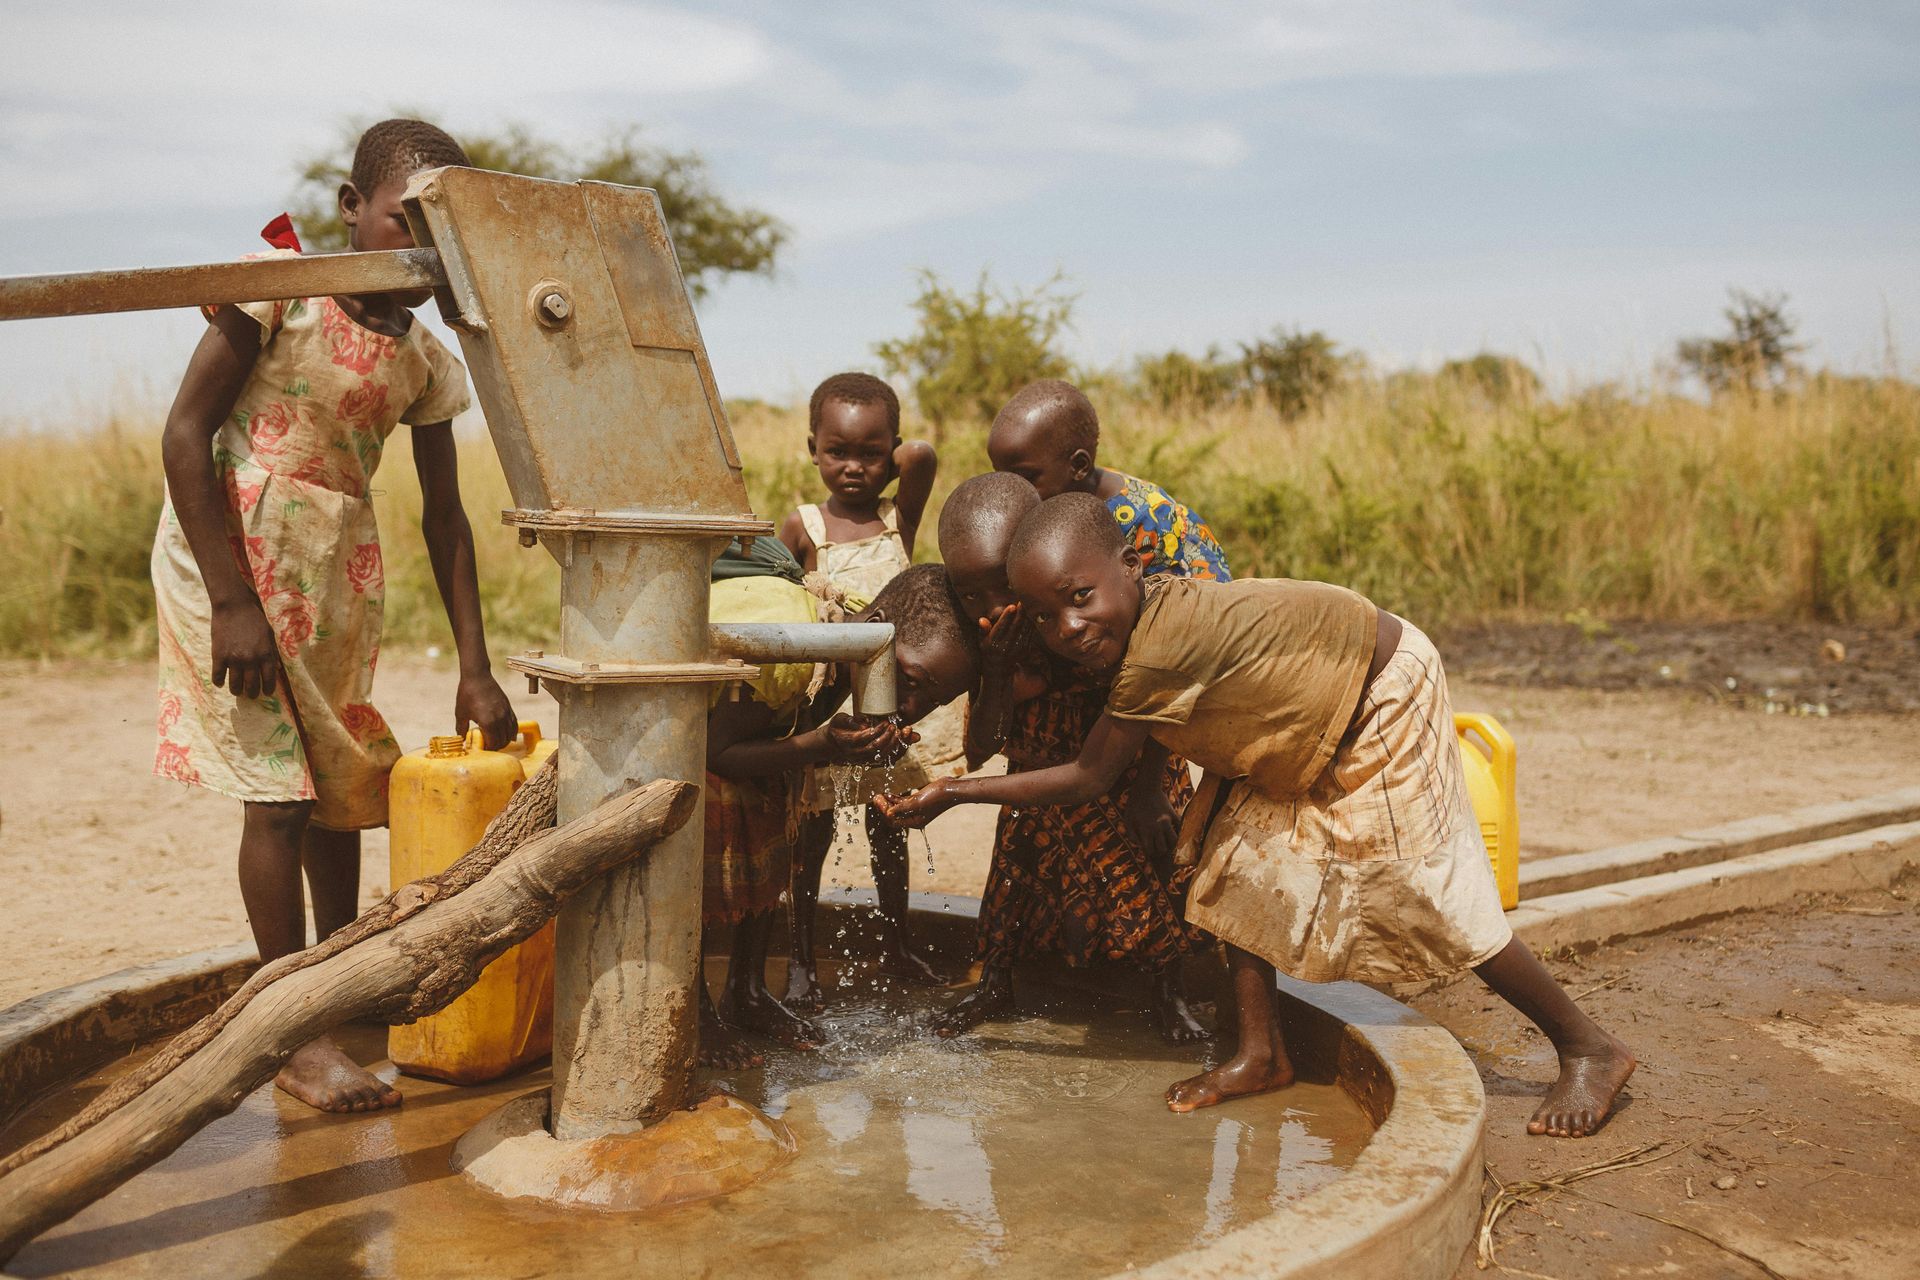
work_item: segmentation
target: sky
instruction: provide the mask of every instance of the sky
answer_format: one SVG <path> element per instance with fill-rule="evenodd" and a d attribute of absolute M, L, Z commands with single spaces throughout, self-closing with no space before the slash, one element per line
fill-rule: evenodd
<path fill-rule="evenodd" d="M 792 402 L 836 369 L 876 367 L 872 344 L 908 331 L 917 272 L 1028 289 L 1059 273 L 1077 298 L 1068 354 L 1086 365 L 1115 366 L 1144 351 L 1226 349 L 1281 326 L 1315 328 L 1386 367 L 1423 366 L 1489 349 L 1521 355 L 1558 384 L 1647 374 L 1679 337 L 1719 331 L 1729 287 L 1786 294 L 1815 361 L 1853 372 L 1914 367 L 1920 336 L 1920 7 L 1909 3 L 1383 0 L 1069 4 L 638 5 L 602 0 L 246 4 L 206 0 L 191 6 L 70 1 L 0 10 L 0 274 L 223 260 L 257 248 L 256 229 L 289 204 L 300 163 L 332 145 L 345 119 L 416 108 L 456 134 L 519 122 L 573 144 L 637 123 L 651 142 L 702 153 L 723 196 L 776 214 L 793 232 L 774 277 L 725 281 L 698 308 L 722 392 Z M 202 323 L 190 311 L 0 324 L 0 422 L 57 429 L 93 414 L 165 405 Z"/>

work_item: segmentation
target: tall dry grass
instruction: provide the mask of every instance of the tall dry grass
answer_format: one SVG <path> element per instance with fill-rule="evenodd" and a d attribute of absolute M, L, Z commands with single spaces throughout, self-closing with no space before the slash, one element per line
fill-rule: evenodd
<path fill-rule="evenodd" d="M 1499 402 L 1448 380 L 1403 376 L 1355 381 L 1309 418 L 1287 425 L 1257 407 L 1165 411 L 1112 392 L 1101 394 L 1103 462 L 1158 480 L 1212 521 L 1239 572 L 1342 581 L 1422 623 L 1569 615 L 1681 618 L 1826 617 L 1884 623 L 1920 617 L 1920 389 L 1897 379 L 1814 377 L 1783 397 L 1703 403 L 1672 394 L 1597 387 L 1561 398 Z M 0 436 L 0 655 L 141 654 L 153 644 L 146 562 L 161 490 L 156 419 L 117 419 L 75 434 Z M 463 491 L 475 527 L 489 630 L 497 652 L 550 640 L 557 599 L 556 571 L 546 553 L 520 549 L 497 515 L 509 498 L 492 451 L 482 438 L 462 445 Z M 419 496 L 403 429 L 391 442 L 376 492 L 389 573 L 388 640 L 397 645 L 449 643 L 418 528 Z M 804 411 L 747 406 L 734 418 L 755 508 L 775 519 L 818 487 L 804 450 Z M 937 498 L 986 465 L 982 430 L 946 439 Z"/>

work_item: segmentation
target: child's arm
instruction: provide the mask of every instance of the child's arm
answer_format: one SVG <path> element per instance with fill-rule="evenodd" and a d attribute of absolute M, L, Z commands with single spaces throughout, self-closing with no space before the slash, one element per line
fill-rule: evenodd
<path fill-rule="evenodd" d="M 893 464 L 898 479 L 895 500 L 901 538 L 908 557 L 912 557 L 916 538 L 937 473 L 938 464 L 937 455 L 932 445 L 923 440 L 904 441 L 894 449 Z"/>
<path fill-rule="evenodd" d="M 707 769 L 722 777 L 738 780 L 791 772 L 814 764 L 870 760 L 877 762 L 900 751 L 902 729 L 884 720 L 860 721 L 848 715 L 835 716 L 825 724 L 778 738 L 772 710 L 752 697 L 723 698 L 708 715 Z"/>
<path fill-rule="evenodd" d="M 815 547 L 805 528 L 799 510 L 789 513 L 780 526 L 778 537 L 805 570 L 811 571 L 817 567 L 814 562 Z"/>
<path fill-rule="evenodd" d="M 1119 719 L 1104 713 L 1094 726 L 1077 760 L 1050 768 L 992 777 L 973 777 L 939 780 L 907 798 L 876 797 L 872 803 L 891 824 L 902 827 L 921 827 L 947 809 L 960 803 L 991 803 L 1014 807 L 1073 805 L 1085 803 L 1111 789 L 1123 771 L 1139 755 L 1148 738 L 1148 722 Z"/>
<path fill-rule="evenodd" d="M 163 467 L 172 504 L 207 591 L 211 610 L 212 684 L 228 688 L 238 698 L 271 694 L 282 676 L 277 643 L 259 600 L 237 561 L 228 540 L 226 499 L 213 466 L 211 441 L 232 411 L 260 352 L 262 336 L 259 323 L 236 307 L 221 306 L 212 315 L 208 329 L 195 349 L 167 419 L 162 440 Z"/>
<path fill-rule="evenodd" d="M 1018 604 L 1005 607 L 992 617 L 981 643 L 981 675 L 978 691 L 969 708 L 965 747 L 969 772 L 976 770 L 1003 748 L 1011 723 L 1014 706 L 1020 701 L 1019 661 L 1023 648 Z"/>
<path fill-rule="evenodd" d="M 1164 778 L 1169 752 L 1165 745 L 1149 737 L 1140 751 L 1138 772 L 1128 794 L 1124 815 L 1128 828 L 1141 848 L 1156 865 L 1163 865 L 1173 852 L 1178 837 L 1179 821 L 1165 790 Z"/>
<path fill-rule="evenodd" d="M 456 728 L 463 734 L 470 722 L 480 725 L 487 748 L 496 749 L 512 741 L 517 731 L 517 720 L 509 699 L 492 675 L 479 600 L 472 533 L 459 493 L 456 450 L 449 422 L 414 427 L 412 438 L 416 469 L 422 489 L 422 529 L 436 581 L 454 637 L 461 671 L 455 702 Z"/>

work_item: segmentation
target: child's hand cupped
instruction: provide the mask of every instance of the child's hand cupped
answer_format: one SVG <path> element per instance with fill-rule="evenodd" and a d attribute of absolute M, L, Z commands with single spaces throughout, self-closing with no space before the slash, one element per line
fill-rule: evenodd
<path fill-rule="evenodd" d="M 890 825 L 905 829 L 922 828 L 956 803 L 951 793 L 950 780 L 943 779 L 935 782 L 915 793 L 904 796 L 875 796 L 870 803 Z"/>
<path fill-rule="evenodd" d="M 490 674 L 462 676 L 456 691 L 455 716 L 457 731 L 464 736 L 470 723 L 481 727 L 486 749 L 497 750 L 511 743 L 518 732 L 518 720 L 508 697 Z"/>
<path fill-rule="evenodd" d="M 823 727 L 827 742 L 836 762 L 865 762 L 885 764 L 897 759 L 910 744 L 919 740 L 916 731 L 886 719 L 852 715 L 844 712 L 833 716 Z"/>

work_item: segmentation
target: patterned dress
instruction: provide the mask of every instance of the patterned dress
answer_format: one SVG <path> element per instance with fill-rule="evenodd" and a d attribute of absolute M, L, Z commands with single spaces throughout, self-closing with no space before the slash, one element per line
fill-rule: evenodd
<path fill-rule="evenodd" d="M 1166 880 L 1126 829 L 1125 804 L 1139 766 L 1131 766 L 1108 793 L 1084 805 L 1001 810 L 980 918 L 979 957 L 990 969 L 1041 954 L 1058 955 L 1075 967 L 1125 958 L 1159 970 L 1204 945 L 1206 935 L 1184 921 L 1186 887 L 1194 870 L 1182 867 Z M 1004 749 L 1010 773 L 1048 767 L 1075 760 L 1106 704 L 1108 680 L 1056 659 L 1049 659 L 1047 691 L 1015 708 Z M 1150 482 L 1128 476 L 1122 493 L 1107 502 L 1130 542 L 1140 551 L 1147 572 L 1230 581 L 1225 554 L 1205 521 Z M 1177 819 L 1194 792 L 1186 763 L 1177 757 L 1168 760 L 1163 783 Z"/>
<path fill-rule="evenodd" d="M 233 557 L 258 595 L 278 644 L 288 683 L 259 698 L 240 698 L 212 684 L 211 609 L 205 585 L 170 500 L 163 507 L 150 564 L 156 593 L 159 658 L 158 745 L 153 772 L 251 802 L 315 801 L 312 821 L 331 830 L 359 830 L 387 823 L 387 775 L 399 752 L 392 733 L 370 700 L 384 611 L 384 567 L 369 487 L 388 435 L 400 423 L 422 425 L 448 421 L 469 406 L 463 365 L 418 322 L 397 338 L 362 328 L 329 297 L 239 305 L 262 326 L 262 348 L 232 413 L 211 443 L 215 472 L 226 496 L 228 541 Z"/>

